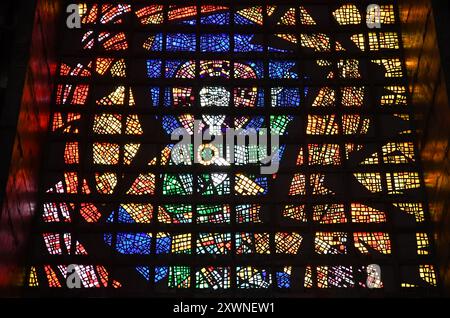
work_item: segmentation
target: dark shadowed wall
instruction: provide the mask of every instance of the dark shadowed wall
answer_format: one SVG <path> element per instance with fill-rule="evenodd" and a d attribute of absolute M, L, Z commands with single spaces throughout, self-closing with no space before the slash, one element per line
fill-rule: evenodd
<path fill-rule="evenodd" d="M 0 4 L 1 16 L 1 31 L 2 59 L 0 71 L 0 146 L 0 224 L 0 294 L 13 297 L 17 291 L 14 287 L 20 286 L 23 280 L 23 252 L 26 245 L 30 222 L 34 215 L 36 204 L 37 185 L 42 139 L 45 134 L 49 116 L 48 111 L 52 89 L 51 83 L 56 67 L 54 52 L 56 25 L 60 10 L 60 0 L 2 0 Z"/>
<path fill-rule="evenodd" d="M 450 216 L 449 212 L 450 204 L 450 151 L 449 147 L 450 133 L 450 109 L 448 96 L 450 85 L 447 85 L 450 74 L 449 69 L 450 57 L 449 53 L 450 39 L 449 0 L 401 0 L 400 14 L 403 25 L 403 38 L 406 51 L 406 63 L 410 79 L 410 87 L 416 114 L 420 150 L 425 171 L 425 178 L 432 217 L 436 228 L 436 244 L 439 260 L 441 279 L 446 290 L 450 295 Z"/>

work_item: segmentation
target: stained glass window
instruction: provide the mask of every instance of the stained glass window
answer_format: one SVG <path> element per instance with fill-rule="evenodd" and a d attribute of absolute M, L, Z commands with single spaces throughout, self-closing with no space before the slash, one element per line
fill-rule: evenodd
<path fill-rule="evenodd" d="M 377 17 L 366 9 L 368 1 L 283 1 L 283 5 L 258 1 L 211 3 L 205 0 L 180 5 L 164 1 L 121 1 L 80 3 L 81 29 L 66 30 L 60 45 L 60 61 L 53 102 L 41 191 L 41 198 L 27 280 L 30 289 L 69 288 L 66 282 L 76 274 L 83 289 L 108 289 L 131 290 L 145 296 L 189 289 L 192 294 L 239 290 L 240 294 L 256 289 L 316 295 L 325 290 L 339 288 L 340 295 L 354 295 L 375 290 L 392 294 L 405 289 L 431 290 L 438 285 L 423 179 L 418 159 L 401 44 L 396 0 L 383 1 L 381 8 L 381 29 L 370 29 L 365 22 Z M 223 136 L 229 128 L 279 134 L 279 146 L 271 149 L 279 169 L 268 174 L 260 170 L 268 150 L 251 143 L 221 147 L 209 141 L 179 149 L 170 134 L 181 128 L 190 136 L 208 129 L 212 135 Z M 234 152 L 233 162 L 226 154 Z"/>

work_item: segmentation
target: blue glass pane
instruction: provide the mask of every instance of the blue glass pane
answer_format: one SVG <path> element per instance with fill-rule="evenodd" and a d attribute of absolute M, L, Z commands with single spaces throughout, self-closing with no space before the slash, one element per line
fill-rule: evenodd
<path fill-rule="evenodd" d="M 235 46 L 234 51 L 237 52 L 263 52 L 263 46 L 258 44 L 252 43 L 252 41 L 254 37 L 254 35 L 250 34 L 235 34 L 234 39 L 234 44 Z"/>
<path fill-rule="evenodd" d="M 200 48 L 202 52 L 228 52 L 230 48 L 230 40 L 229 35 L 225 34 L 206 34 L 201 36 L 200 41 Z"/>
<path fill-rule="evenodd" d="M 123 254 L 140 254 L 145 255 L 150 254 L 151 242 L 151 238 L 148 234 L 144 233 L 117 233 L 116 247 L 117 251 Z M 109 244 L 111 244 L 110 238 L 109 241 L 104 240 Z"/>
<path fill-rule="evenodd" d="M 147 46 L 143 46 L 147 49 L 151 51 L 162 51 L 163 47 L 163 37 L 161 33 L 154 35 L 149 37 L 147 41 L 146 40 L 146 45 L 148 45 L 148 48 Z"/>
<path fill-rule="evenodd" d="M 255 24 L 255 23 L 242 16 L 239 14 L 235 14 L 234 18 L 235 24 L 240 25 L 250 25 Z"/>
<path fill-rule="evenodd" d="M 286 145 L 280 145 L 278 149 L 279 150 L 275 150 L 270 154 L 272 157 L 272 162 L 275 163 L 280 163 L 286 149 Z M 287 131 L 284 135 L 288 135 Z"/>
<path fill-rule="evenodd" d="M 118 222 L 121 223 L 136 223 L 134 220 L 127 212 L 123 207 L 119 207 L 118 214 Z"/>
<path fill-rule="evenodd" d="M 155 270 L 155 283 L 160 281 L 167 277 L 168 275 L 169 270 L 168 267 L 156 267 Z"/>
<path fill-rule="evenodd" d="M 257 61 L 244 61 L 246 62 L 241 62 L 251 67 L 256 74 L 257 78 L 261 79 L 264 78 L 264 66 L 263 62 Z"/>
<path fill-rule="evenodd" d="M 301 94 L 299 88 L 281 87 L 276 87 L 271 89 L 272 107 L 299 107 L 301 100 Z"/>
<path fill-rule="evenodd" d="M 156 107 L 159 105 L 160 93 L 160 88 L 158 87 L 152 87 L 150 88 L 151 100 L 151 106 Z"/>
<path fill-rule="evenodd" d="M 276 275 L 277 284 L 278 288 L 290 288 L 291 284 L 291 282 L 290 275 L 286 273 L 282 272 L 277 272 Z"/>
<path fill-rule="evenodd" d="M 150 78 L 160 78 L 162 74 L 162 60 L 147 60 L 147 76 Z"/>
<path fill-rule="evenodd" d="M 176 52 L 179 51 L 183 51 L 194 52 L 196 49 L 196 38 L 195 34 L 188 34 L 178 33 L 176 34 L 167 34 L 166 45 L 167 52 L 168 51 Z"/>
<path fill-rule="evenodd" d="M 294 68 L 296 65 L 296 63 L 292 61 L 272 61 L 270 62 L 269 63 L 269 75 L 271 79 L 298 79 L 298 75 L 295 71 Z"/>
<path fill-rule="evenodd" d="M 167 60 L 166 63 L 165 74 L 166 78 L 173 78 L 179 69 L 181 65 L 182 65 L 187 62 L 186 61 L 178 60 Z"/>
<path fill-rule="evenodd" d="M 163 128 L 166 132 L 166 133 L 170 135 L 173 131 L 181 126 L 175 116 L 163 116 L 162 121 Z"/>
<path fill-rule="evenodd" d="M 150 280 L 150 268 L 145 266 L 138 266 L 140 267 L 136 267 L 136 269 L 147 281 Z"/>
<path fill-rule="evenodd" d="M 262 176 L 255 179 L 255 182 L 264 189 L 264 191 L 257 194 L 259 195 L 263 195 L 267 194 L 268 190 L 268 180 L 266 176 Z"/>
<path fill-rule="evenodd" d="M 229 25 L 230 23 L 230 15 L 227 11 L 226 13 L 222 13 L 214 14 L 207 16 L 203 16 L 201 19 L 201 23 L 207 25 Z"/>
<path fill-rule="evenodd" d="M 271 52 L 285 53 L 290 51 L 292 52 L 291 50 L 281 49 L 280 48 L 268 47 L 268 51 Z"/>
<path fill-rule="evenodd" d="M 264 121 L 264 117 L 262 116 L 252 116 L 250 120 L 246 126 L 245 128 L 248 129 L 252 129 L 252 128 L 257 130 L 257 131 L 261 128 L 263 128 Z"/>
<path fill-rule="evenodd" d="M 169 107 L 173 105 L 172 100 L 172 89 L 168 87 L 166 87 L 164 93 L 164 101 L 163 105 L 166 107 Z"/>
<path fill-rule="evenodd" d="M 109 223 L 114 222 L 114 213 L 112 213 L 108 216 L 107 221 Z"/>
<path fill-rule="evenodd" d="M 196 25 L 196 19 L 188 19 L 190 20 L 185 20 L 175 22 L 178 24 L 181 24 Z"/>
<path fill-rule="evenodd" d="M 103 236 L 104 241 L 107 245 L 111 246 L 112 244 L 112 234 L 110 233 L 105 233 Z"/>
<path fill-rule="evenodd" d="M 264 100 L 265 100 L 264 96 L 264 92 L 261 88 L 258 92 L 257 107 L 264 107 L 265 103 Z"/>
<path fill-rule="evenodd" d="M 170 253 L 171 249 L 171 239 L 168 235 L 167 237 L 159 238 L 156 241 L 156 254 L 166 254 Z"/>

